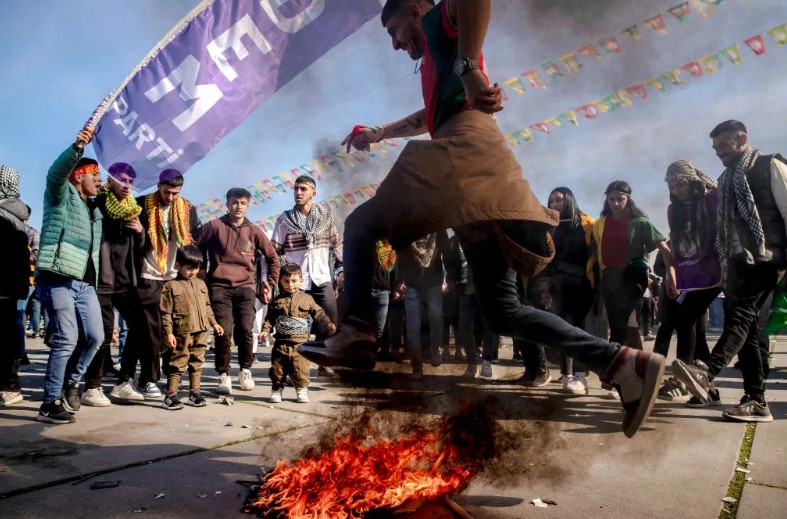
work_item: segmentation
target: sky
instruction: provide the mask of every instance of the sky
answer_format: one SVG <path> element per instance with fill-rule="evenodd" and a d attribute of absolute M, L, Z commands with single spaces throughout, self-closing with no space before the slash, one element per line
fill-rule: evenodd
<path fill-rule="evenodd" d="M 719 72 L 695 78 L 683 71 L 684 86 L 668 85 L 664 93 L 648 88 L 648 99 L 632 96 L 632 104 L 589 121 L 579 114 L 577 126 L 552 127 L 550 136 L 533 129 L 533 141 L 513 148 L 536 195 L 544 202 L 552 188 L 562 185 L 574 190 L 582 210 L 595 217 L 602 208 L 604 187 L 613 180 L 627 180 L 633 187 L 633 197 L 665 233 L 668 195 L 663 178 L 669 162 L 687 158 L 714 178 L 723 171 L 713 152 L 708 134 L 719 121 L 741 119 L 749 128 L 750 142 L 767 153 L 786 152 L 787 75 L 784 71 L 787 46 L 777 46 L 766 31 L 787 22 L 787 4 L 782 0 L 724 0 L 714 7 L 706 3 L 691 4 L 694 12 L 682 23 L 666 12 L 680 0 L 492 0 L 493 15 L 484 49 L 493 81 L 502 82 L 532 69 L 539 70 L 547 89 L 529 87 L 522 96 L 507 88 L 508 99 L 497 119 L 502 132 L 509 133 L 561 114 L 740 42 L 743 62 L 734 66 L 726 57 Z M 70 143 L 101 99 L 116 87 L 143 56 L 199 0 L 82 0 L 78 3 L 53 0 L 4 0 L 0 29 L 0 162 L 20 171 L 22 199 L 32 207 L 31 225 L 39 228 L 46 172 L 51 163 Z M 222 197 L 231 186 L 247 186 L 339 149 L 339 143 L 355 124 L 375 125 L 393 121 L 424 107 L 414 63 L 402 52 L 393 52 L 390 41 L 378 20 L 372 20 L 267 100 L 187 174 L 183 195 L 195 204 Z M 383 179 L 396 158 L 395 150 L 350 170 L 325 177 L 318 185 L 318 198 L 334 196 Z M 576 74 L 549 78 L 540 65 L 565 55 L 614 35 L 623 52 L 599 58 L 577 55 L 583 68 Z M 289 193 L 250 208 L 249 217 L 254 221 L 292 207 Z M 766 53 L 757 57 L 742 41 L 759 33 L 765 37 Z M 644 26 L 643 21 L 659 13 L 664 16 L 666 35 Z M 620 32 L 637 23 L 642 35 L 638 41 Z M 333 210 L 340 225 L 353 206 L 347 205 Z M 696 15 L 697 6 L 715 9 L 707 18 Z"/>

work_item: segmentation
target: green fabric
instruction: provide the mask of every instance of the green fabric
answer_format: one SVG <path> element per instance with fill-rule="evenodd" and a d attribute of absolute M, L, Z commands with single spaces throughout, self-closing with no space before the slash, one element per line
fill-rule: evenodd
<path fill-rule="evenodd" d="M 654 250 L 659 242 L 666 241 L 666 239 L 654 225 L 645 217 L 633 217 L 630 222 L 630 232 L 628 253 L 629 265 L 631 266 L 648 267 L 647 255 Z"/>
<path fill-rule="evenodd" d="M 84 277 L 87 267 L 88 251 L 92 249 L 92 258 L 97 274 L 99 263 L 99 254 L 101 235 L 101 215 L 99 210 L 95 208 L 91 212 L 77 190 L 68 180 L 69 175 L 81 157 L 81 153 L 69 146 L 55 161 L 49 169 L 44 197 L 43 222 L 40 237 L 40 250 L 35 272 L 46 271 L 80 280 Z M 97 280 L 93 280 L 94 286 Z"/>
<path fill-rule="evenodd" d="M 765 328 L 763 334 L 768 336 L 777 334 L 787 328 L 787 286 L 783 278 L 779 283 L 775 292 L 771 308 L 771 315 Z"/>

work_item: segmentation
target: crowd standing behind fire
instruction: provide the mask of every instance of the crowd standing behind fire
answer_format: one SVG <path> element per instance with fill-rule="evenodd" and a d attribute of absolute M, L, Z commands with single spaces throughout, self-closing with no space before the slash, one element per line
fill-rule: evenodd
<path fill-rule="evenodd" d="M 53 164 L 48 173 L 41 244 L 27 222 L 30 210 L 20 201 L 18 172 L 6 165 L 0 169 L 0 220 L 4 244 L 0 316 L 7 339 L 0 362 L 3 406 L 22 402 L 18 365 L 29 363 L 24 347 L 24 309 L 34 286 L 48 324 L 46 344 L 50 347 L 39 422 L 72 423 L 81 405 L 97 407 L 154 400 L 170 411 L 184 408 L 177 395 L 180 375 L 189 370 L 189 406 L 206 406 L 199 379 L 211 330 L 214 334 L 216 395 L 232 393 L 230 374 L 231 344 L 238 345 L 238 390 L 253 390 L 254 340 L 275 337 L 270 373 L 273 403 L 282 402 L 287 376 L 296 386 L 297 402 L 308 402 L 309 364 L 295 349 L 313 333 L 329 335 L 340 320 L 336 301 L 342 297 L 342 247 L 333 217 L 313 201 L 317 194 L 315 180 L 303 175 L 294 184 L 295 206 L 280 217 L 271 240 L 245 217 L 251 194 L 239 187 L 227 191 L 228 214 L 202 225 L 193 206 L 180 193 L 185 179 L 174 169 L 163 171 L 156 192 L 135 199 L 130 192 L 137 173 L 128 164 L 112 164 L 105 186 L 96 161 L 82 157 L 82 149 L 92 138 L 87 127 Z M 556 187 L 546 203 L 561 215 L 553 236 L 556 255 L 545 270 L 531 279 L 519 279 L 522 301 L 551 311 L 573 325 L 639 348 L 653 338 L 648 327 L 660 321 L 653 351 L 667 355 L 672 334 L 677 332 L 677 356 L 672 377 L 663 382 L 658 397 L 667 401 L 692 395 L 686 405 L 697 408 L 722 404 L 712 378 L 738 354 L 745 392 L 741 404 L 723 413 L 728 420 L 772 420 L 764 396 L 768 352 L 757 325 L 787 261 L 787 162 L 779 155 L 764 156 L 748 145 L 746 127 L 738 121 L 725 121 L 710 133 L 718 156 L 726 168 L 718 183 L 683 159 L 667 166 L 669 241 L 634 204 L 632 187 L 625 181 L 613 181 L 606 190 L 599 220 L 581 211 L 570 188 Z M 411 363 L 411 381 L 422 381 L 425 361 L 435 367 L 450 359 L 468 364 L 463 378 L 493 377 L 501 338 L 491 333 L 474 295 L 473 280 L 463 249 L 453 234 L 441 231 L 423 237 L 397 252 L 386 241 L 376 243 L 373 289 L 378 350 L 384 360 Z M 522 360 L 525 372 L 518 382 L 527 387 L 544 387 L 552 380 L 547 352 L 540 344 L 518 341 L 513 360 Z M 564 355 L 557 355 L 563 392 L 576 395 L 589 394 L 585 369 Z M 724 290 L 725 319 L 720 339 L 711 350 L 705 335 L 707 310 Z M 111 348 L 118 312 L 129 329 L 117 370 L 113 367 Z M 651 273 L 647 257 L 656 249 L 673 255 L 672 276 L 658 257 Z M 105 378 L 118 379 L 107 397 L 102 387 Z M 34 312 L 29 324 L 36 337 L 40 316 Z M 167 381 L 165 393 L 159 387 L 162 362 Z M 454 325 L 453 355 L 448 330 Z M 262 319 L 253 337 L 255 314 Z M 609 396 L 616 396 L 615 387 L 605 386 Z M 287 273 L 278 285 L 282 265 Z M 318 374 L 335 376 L 329 369 Z"/>

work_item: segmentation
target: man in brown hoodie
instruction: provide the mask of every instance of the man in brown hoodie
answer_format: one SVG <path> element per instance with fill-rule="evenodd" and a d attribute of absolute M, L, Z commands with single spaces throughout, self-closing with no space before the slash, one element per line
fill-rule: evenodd
<path fill-rule="evenodd" d="M 217 321 L 225 331 L 224 335 L 216 339 L 215 369 L 220 374 L 216 392 L 220 394 L 230 394 L 232 389 L 229 374 L 233 334 L 238 348 L 238 359 L 240 367 L 238 382 L 241 390 L 248 391 L 255 387 L 250 370 L 254 360 L 252 330 L 255 311 L 256 284 L 255 279 L 255 259 L 257 251 L 261 251 L 261 261 L 267 261 L 268 281 L 263 283 L 263 303 L 269 303 L 273 290 L 278 281 L 280 266 L 279 259 L 270 241 L 260 228 L 250 222 L 246 217 L 251 194 L 244 188 L 231 188 L 226 195 L 228 210 L 227 214 L 204 225 L 200 234 L 198 246 L 207 259 L 209 264 L 207 278 L 211 302 Z"/>

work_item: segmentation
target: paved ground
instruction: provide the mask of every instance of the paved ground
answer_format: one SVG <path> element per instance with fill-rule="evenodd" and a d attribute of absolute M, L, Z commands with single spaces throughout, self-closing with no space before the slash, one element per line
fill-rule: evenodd
<path fill-rule="evenodd" d="M 152 404 L 80 410 L 74 425 L 50 426 L 36 422 L 46 350 L 40 342 L 30 341 L 33 364 L 24 372 L 25 402 L 0 411 L 0 517 L 18 518 L 245 517 L 239 511 L 248 491 L 237 481 L 251 481 L 280 458 L 297 458 L 303 450 L 354 422 L 363 411 L 373 411 L 374 421 L 390 431 L 414 423 L 429 423 L 466 401 L 490 397 L 488 405 L 509 437 L 509 449 L 455 500 L 478 518 L 566 517 L 645 518 L 719 518 L 747 425 L 723 422 L 718 408 L 691 410 L 678 403 L 659 402 L 648 426 L 630 441 L 619 430 L 619 404 L 604 397 L 596 377 L 591 379 L 591 395 L 579 398 L 562 397 L 557 384 L 529 391 L 510 382 L 522 369 L 504 360 L 491 383 L 461 381 L 462 365 L 449 363 L 433 370 L 422 384 L 409 383 L 403 373 L 408 365 L 384 364 L 387 373 L 344 373 L 341 380 L 313 379 L 310 404 L 295 404 L 293 388 L 286 389 L 285 402 L 274 407 L 267 403 L 270 387 L 266 376 L 267 362 L 255 364 L 256 390 L 236 395 L 234 406 L 217 405 L 212 397 L 207 408 L 168 412 Z M 779 339 L 775 346 L 769 392 L 774 423 L 757 425 L 752 448 L 738 518 L 787 518 L 787 339 Z M 735 404 L 741 395 L 739 372 L 728 369 L 718 381 L 724 404 Z M 91 482 L 120 480 L 117 488 L 90 491 Z M 558 505 L 538 509 L 529 502 L 534 498 L 553 499 Z M 204 389 L 215 388 L 216 378 L 207 370 Z M 511 358 L 511 348 L 501 350 L 502 359 Z"/>

